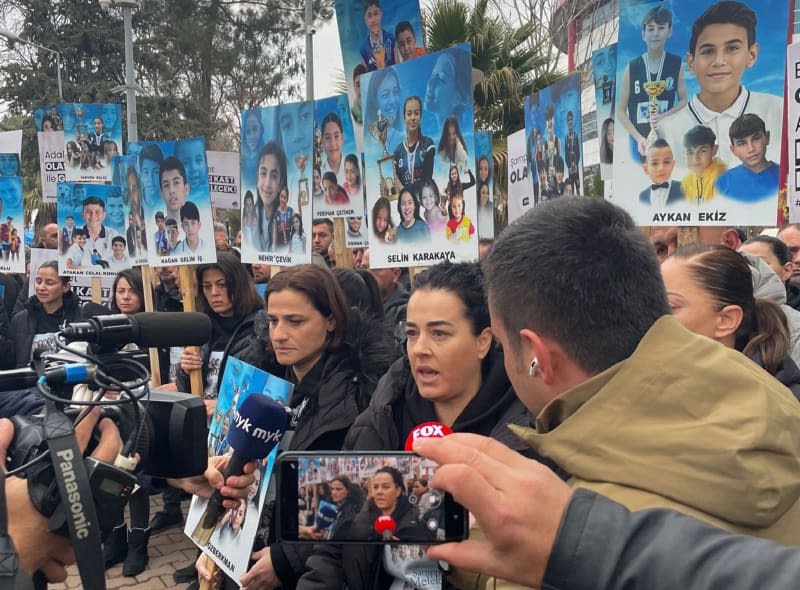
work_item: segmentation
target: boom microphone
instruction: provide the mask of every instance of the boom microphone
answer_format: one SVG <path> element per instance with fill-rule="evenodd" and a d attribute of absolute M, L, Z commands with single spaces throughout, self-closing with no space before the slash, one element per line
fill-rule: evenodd
<path fill-rule="evenodd" d="M 211 320 L 206 314 L 195 312 L 142 312 L 133 315 L 116 314 L 92 317 L 88 321 L 71 323 L 59 333 L 67 342 L 84 341 L 105 346 L 124 345 L 132 342 L 143 348 L 200 345 L 209 341 L 211 336 Z"/>
<path fill-rule="evenodd" d="M 245 464 L 253 460 L 265 458 L 281 440 L 287 425 L 287 414 L 284 407 L 268 396 L 259 394 L 251 394 L 243 401 L 238 411 L 234 409 L 233 420 L 228 431 L 228 440 L 234 451 L 225 471 L 224 480 L 231 476 L 238 476 L 243 474 Z M 222 504 L 223 498 L 219 490 L 216 490 L 209 501 L 199 528 L 212 530 L 225 511 Z M 195 534 L 199 533 L 197 528 Z"/>

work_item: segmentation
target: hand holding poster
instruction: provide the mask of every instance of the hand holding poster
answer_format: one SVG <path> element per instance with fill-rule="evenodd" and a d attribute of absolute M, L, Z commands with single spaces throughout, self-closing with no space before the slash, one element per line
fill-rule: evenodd
<path fill-rule="evenodd" d="M 630 179 L 623 185 L 615 183 L 615 202 L 629 210 L 637 222 L 643 225 L 770 225 L 775 222 L 779 176 L 785 61 L 785 35 L 789 10 L 787 0 L 769 0 L 748 4 L 734 0 L 715 2 L 626 1 L 621 4 L 618 55 L 617 129 L 618 147 L 614 155 L 614 177 Z"/>
<path fill-rule="evenodd" d="M 364 138 L 368 207 L 371 212 L 370 243 L 370 262 L 376 268 L 398 266 L 428 265 L 444 260 L 474 260 L 477 256 L 477 234 L 473 220 L 477 220 L 477 206 L 474 189 L 476 181 L 471 165 L 475 160 L 471 76 L 471 53 L 468 45 L 463 44 L 398 65 L 366 74 L 362 78 L 365 130 Z"/>
<path fill-rule="evenodd" d="M 313 168 L 313 136 L 314 106 L 311 100 L 243 111 L 241 116 L 245 126 L 242 136 L 241 180 L 242 184 L 242 258 L 244 262 L 280 265 L 293 265 L 311 262 L 312 189 L 317 192 L 316 174 Z"/>
<path fill-rule="evenodd" d="M 154 228 L 146 238 L 148 262 L 153 266 L 199 264 L 217 261 L 213 233 L 213 224 L 204 138 L 196 137 L 182 140 L 159 142 L 136 142 L 128 145 L 129 152 L 136 157 L 139 179 L 139 190 L 146 227 Z"/>

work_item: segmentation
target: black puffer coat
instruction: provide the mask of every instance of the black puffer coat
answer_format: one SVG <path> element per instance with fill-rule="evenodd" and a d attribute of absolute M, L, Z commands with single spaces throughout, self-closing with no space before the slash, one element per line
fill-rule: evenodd
<path fill-rule="evenodd" d="M 341 449 L 346 435 L 359 413 L 367 407 L 380 378 L 401 354 L 386 324 L 372 319 L 353 309 L 348 314 L 346 336 L 337 350 L 327 352 L 295 388 L 292 395 L 291 404 L 293 408 L 302 407 L 289 450 L 311 450 L 328 451 Z M 273 506 L 265 506 L 262 515 L 262 524 L 268 527 L 267 539 L 274 568 L 284 589 L 293 588 L 304 571 L 306 561 L 311 553 L 311 546 L 306 544 L 275 543 L 274 527 L 268 525 L 273 515 Z M 255 347 L 244 354 L 248 362 L 272 373 L 294 381 L 293 371 L 277 364 L 273 356 L 266 353 L 268 330 L 265 317 L 258 320 L 256 330 L 258 337 Z M 262 525 L 261 539 L 263 545 L 264 529 Z"/>
<path fill-rule="evenodd" d="M 397 451 L 403 449 L 407 437 L 414 427 L 422 422 L 438 420 L 432 403 L 421 397 L 410 369 L 409 360 L 405 357 L 394 363 L 388 373 L 381 379 L 368 409 L 358 417 L 345 442 L 345 449 Z M 478 393 L 457 418 L 452 427 L 455 432 L 467 432 L 490 436 L 526 456 L 537 458 L 533 452 L 506 427 L 509 423 L 531 426 L 532 418 L 517 397 L 504 370 L 502 352 L 492 351 L 484 361 L 482 386 Z M 348 588 L 348 590 L 367 590 L 390 587 L 391 581 L 382 566 L 382 549 L 380 545 L 316 545 L 307 563 L 307 571 L 298 584 L 298 589 L 308 590 Z M 443 588 L 452 587 L 445 581 Z"/>
<path fill-rule="evenodd" d="M 35 295 L 28 298 L 23 309 L 13 316 L 7 337 L 10 343 L 8 350 L 10 356 L 7 360 L 7 364 L 18 368 L 26 366 L 30 360 L 32 343 L 36 335 L 58 331 L 70 323 L 82 321 L 98 315 L 106 315 L 111 313 L 107 307 L 89 302 L 81 304 L 77 296 L 73 292 L 69 291 L 63 295 L 63 306 L 53 314 L 47 313 L 41 303 Z"/>

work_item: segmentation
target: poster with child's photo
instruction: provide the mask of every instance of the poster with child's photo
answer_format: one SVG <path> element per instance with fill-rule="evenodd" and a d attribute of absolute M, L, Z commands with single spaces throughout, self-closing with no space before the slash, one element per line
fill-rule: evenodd
<path fill-rule="evenodd" d="M 492 146 L 493 136 L 491 131 L 478 131 L 475 135 L 476 157 L 476 191 L 478 199 L 478 232 L 480 238 L 494 239 L 494 163 Z"/>
<path fill-rule="evenodd" d="M 615 43 L 608 46 L 595 50 L 592 55 L 592 65 L 595 93 L 597 128 L 599 132 L 601 178 L 608 183 L 612 178 L 612 167 L 613 159 L 615 122 L 614 121 L 616 90 L 617 44 Z"/>
<path fill-rule="evenodd" d="M 241 185 L 242 201 L 242 258 L 244 262 L 286 266 L 311 262 L 312 199 L 319 198 L 311 194 L 321 189 L 314 166 L 314 101 L 304 101 L 242 111 Z"/>
<path fill-rule="evenodd" d="M 582 187 L 583 166 L 580 88 L 581 76 L 575 73 L 525 98 L 525 127 L 535 195 L 539 202 L 564 196 L 579 196 L 583 194 Z"/>
<path fill-rule="evenodd" d="M 430 265 L 443 260 L 469 261 L 477 258 L 477 212 L 473 111 L 471 76 L 471 53 L 469 45 L 461 44 L 415 60 L 365 74 L 362 87 L 365 123 L 365 174 L 369 218 L 370 264 L 375 268 Z"/>
<path fill-rule="evenodd" d="M 41 106 L 34 109 L 34 121 L 38 132 L 56 131 L 64 131 L 64 156 L 66 168 L 66 180 L 72 182 L 112 182 L 112 158 L 122 153 L 121 104 L 61 103 Z"/>
<path fill-rule="evenodd" d="M 363 149 L 363 129 L 362 78 L 363 74 L 413 60 L 426 54 L 421 24 L 419 2 L 414 0 L 335 0 L 334 2 L 351 115 L 355 126 L 356 140 L 359 149 Z"/>
<path fill-rule="evenodd" d="M 147 233 L 145 237 L 148 263 L 153 266 L 199 264 L 215 262 L 216 257 L 205 145 L 203 136 L 185 139 L 159 142 L 133 142 L 128 145 L 128 154 L 135 157 L 135 168 L 139 176 L 139 195 Z"/>
<path fill-rule="evenodd" d="M 776 222 L 785 74 L 786 45 L 789 11 L 789 0 L 764 0 L 753 4 L 732 0 L 695 2 L 623 0 L 620 6 L 616 108 L 616 148 L 613 165 L 615 178 L 627 178 L 625 185 L 615 184 L 614 201 L 627 209 L 640 225 L 772 225 Z"/>
<path fill-rule="evenodd" d="M 140 266 L 148 263 L 148 241 L 144 210 L 141 197 L 141 182 L 139 176 L 136 156 L 127 155 L 113 158 L 112 163 L 114 171 L 113 176 L 113 184 L 121 189 L 124 207 L 125 230 L 124 234 L 126 245 L 127 255 L 130 261 L 130 266 Z"/>
<path fill-rule="evenodd" d="M 0 271 L 7 273 L 25 273 L 25 257 L 23 235 L 24 224 L 23 205 L 23 184 L 21 176 L 0 176 Z"/>
<path fill-rule="evenodd" d="M 66 276 L 115 276 L 119 271 L 131 267 L 125 237 L 125 212 L 124 201 L 121 186 L 62 182 L 56 186 L 59 197 L 57 205 L 57 220 L 62 247 L 59 256 L 59 272 Z"/>

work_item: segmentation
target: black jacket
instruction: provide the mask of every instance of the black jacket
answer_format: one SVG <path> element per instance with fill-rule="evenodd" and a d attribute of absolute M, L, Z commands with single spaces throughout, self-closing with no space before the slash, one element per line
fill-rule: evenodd
<path fill-rule="evenodd" d="M 380 378 L 401 352 L 383 323 L 370 318 L 356 310 L 351 310 L 348 316 L 345 339 L 337 349 L 328 352 L 294 389 L 290 405 L 294 408 L 302 407 L 289 450 L 341 450 L 346 434 L 361 411 L 365 409 Z M 294 588 L 305 567 L 305 563 L 311 552 L 311 546 L 306 544 L 275 543 L 274 534 L 275 527 L 270 526 L 266 541 L 270 546 L 273 565 L 284 589 Z M 291 369 L 282 367 L 266 351 L 267 326 L 265 317 L 261 317 L 256 324 L 257 342 L 246 354 L 248 361 L 271 373 L 295 380 Z M 262 515 L 262 525 L 268 524 L 273 515 L 273 506 L 265 506 Z"/>
<path fill-rule="evenodd" d="M 368 409 L 359 416 L 346 438 L 345 449 L 397 451 L 404 448 L 406 438 L 415 426 L 423 422 L 438 420 L 432 403 L 421 397 L 411 372 L 408 359 L 405 357 L 396 361 L 379 383 Z M 534 452 L 507 428 L 508 423 L 531 426 L 532 417 L 517 397 L 504 370 L 502 352 L 492 351 L 484 361 L 482 386 L 478 393 L 452 425 L 453 431 L 476 433 L 494 438 L 513 449 L 530 457 L 535 457 Z M 313 554 L 307 562 L 307 570 L 297 586 L 303 590 L 346 587 L 350 590 L 368 590 L 386 587 L 390 582 L 382 566 L 381 545 L 315 545 Z M 450 587 L 445 581 L 444 588 Z"/>
<path fill-rule="evenodd" d="M 78 321 L 82 321 L 91 317 L 110 314 L 110 310 L 104 306 L 89 302 L 81 304 L 75 294 L 70 291 L 63 296 L 63 306 L 53 314 L 48 314 L 35 295 L 28 298 L 23 310 L 14 315 L 11 321 L 9 332 L 7 336 L 10 343 L 8 350 L 9 356 L 6 363 L 17 368 L 26 366 L 30 360 L 32 343 L 35 335 L 58 331 L 68 324 Z"/>
<path fill-rule="evenodd" d="M 783 360 L 775 372 L 771 373 L 773 377 L 779 381 L 789 389 L 795 397 L 800 401 L 800 369 L 791 357 L 787 356 Z M 766 370 L 760 352 L 756 351 L 750 359 Z"/>

